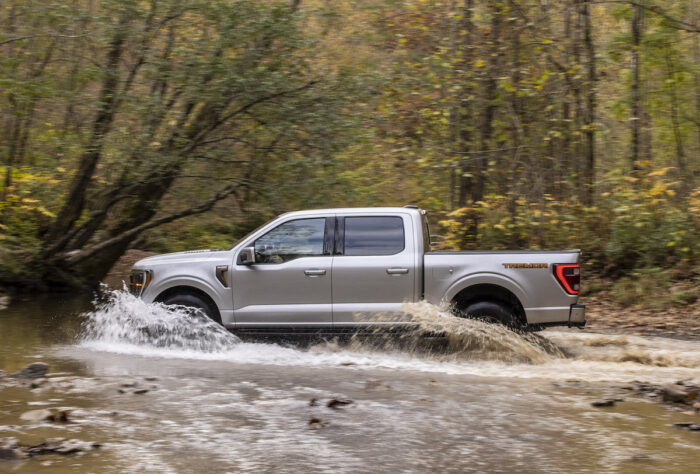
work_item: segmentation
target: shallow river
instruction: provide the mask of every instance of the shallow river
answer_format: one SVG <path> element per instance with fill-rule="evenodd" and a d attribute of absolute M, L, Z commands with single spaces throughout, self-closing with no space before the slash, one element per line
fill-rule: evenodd
<path fill-rule="evenodd" d="M 477 322 L 454 319 L 427 304 L 406 309 L 421 323 L 415 333 L 389 339 L 370 337 L 348 341 L 320 341 L 297 345 L 243 341 L 212 324 L 143 303 L 125 294 L 117 294 L 94 310 L 82 298 L 49 297 L 39 301 L 16 303 L 0 312 L 0 369 L 10 372 L 37 360 L 50 364 L 49 382 L 36 389 L 0 386 L 0 437 L 14 437 L 29 445 L 53 436 L 101 442 L 100 449 L 72 456 L 43 455 L 20 462 L 0 461 L 0 472 L 317 472 L 700 472 L 700 434 L 671 426 L 676 422 L 700 421 L 698 414 L 635 395 L 627 388 L 635 381 L 657 384 L 679 381 L 700 383 L 700 342 L 557 329 L 524 336 Z M 40 408 L 72 409 L 69 423 L 32 422 L 21 419 L 23 412 Z M 625 400 L 607 408 L 593 408 L 591 401 L 622 396 Z M 331 399 L 353 400 L 350 405 L 328 408 Z M 449 337 L 438 339 L 423 337 L 438 330 Z"/>

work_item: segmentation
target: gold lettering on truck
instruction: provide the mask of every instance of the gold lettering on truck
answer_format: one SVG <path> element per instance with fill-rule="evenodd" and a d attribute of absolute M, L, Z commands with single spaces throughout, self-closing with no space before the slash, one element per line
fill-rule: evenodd
<path fill-rule="evenodd" d="M 509 269 L 531 269 L 548 268 L 548 263 L 503 263 L 504 268 Z"/>

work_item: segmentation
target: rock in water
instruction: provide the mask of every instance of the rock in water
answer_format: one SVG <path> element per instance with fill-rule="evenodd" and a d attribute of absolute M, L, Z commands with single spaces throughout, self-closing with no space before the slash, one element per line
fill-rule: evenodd
<path fill-rule="evenodd" d="M 27 421 L 34 422 L 49 421 L 54 416 L 51 410 L 45 409 L 37 409 L 35 410 L 27 411 L 20 416 L 20 419 Z"/>
<path fill-rule="evenodd" d="M 616 401 L 611 399 L 607 399 L 609 400 L 601 400 L 593 402 L 590 404 L 594 407 L 609 407 L 614 406 Z"/>
<path fill-rule="evenodd" d="M 680 402 L 684 402 L 688 399 L 688 395 L 683 389 L 683 387 L 674 384 L 664 385 L 661 390 L 663 402 L 672 402 L 676 403 Z"/>
<path fill-rule="evenodd" d="M 38 378 L 31 382 L 30 387 L 30 389 L 35 389 L 39 388 L 45 384 L 49 380 L 46 378 Z"/>
<path fill-rule="evenodd" d="M 21 450 L 9 447 L 4 447 L 0 446 L 0 460 L 16 460 L 21 459 L 27 457 Z"/>
<path fill-rule="evenodd" d="M 6 309 L 9 306 L 10 302 L 10 298 L 9 296 L 4 294 L 0 294 L 0 310 Z"/>
<path fill-rule="evenodd" d="M 309 420 L 308 425 L 310 429 L 317 429 L 326 427 L 330 424 L 329 423 L 321 420 L 322 419 L 316 418 L 314 417 Z"/>
<path fill-rule="evenodd" d="M 88 451 L 93 449 L 97 449 L 101 447 L 100 443 L 89 442 L 73 439 L 66 440 L 62 438 L 50 438 L 40 444 L 34 445 L 25 445 L 19 444 L 15 438 L 0 438 L 0 460 L 13 460 L 47 454 L 57 454 L 66 455 Z"/>
<path fill-rule="evenodd" d="M 348 405 L 353 403 L 353 401 L 352 400 L 344 399 L 332 399 L 327 403 L 327 407 L 330 408 L 336 409 L 340 407 Z"/>
<path fill-rule="evenodd" d="M 36 379 L 45 377 L 47 372 L 48 372 L 49 366 L 48 364 L 41 362 L 36 362 L 26 366 L 19 371 L 10 375 L 16 378 L 32 379 Z"/>
<path fill-rule="evenodd" d="M 60 410 L 56 411 L 48 409 L 38 409 L 25 412 L 19 418 L 23 420 L 33 422 L 40 422 L 44 421 L 53 422 L 60 422 L 65 423 L 69 421 L 69 416 L 72 410 Z"/>
<path fill-rule="evenodd" d="M 17 449 L 17 438 L 0 438 L 0 460 L 19 460 L 27 456 L 19 449 Z"/>
<path fill-rule="evenodd" d="M 700 425 L 697 424 L 693 422 L 682 422 L 680 423 L 675 423 L 673 426 L 680 428 L 684 428 L 689 430 L 692 431 L 700 431 Z"/>

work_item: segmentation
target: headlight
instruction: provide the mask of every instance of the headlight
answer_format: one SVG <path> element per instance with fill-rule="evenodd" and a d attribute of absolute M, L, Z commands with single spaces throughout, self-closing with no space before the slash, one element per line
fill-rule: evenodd
<path fill-rule="evenodd" d="M 136 296 L 140 296 L 149 284 L 152 278 L 152 270 L 132 270 L 130 277 L 129 289 L 132 294 Z"/>

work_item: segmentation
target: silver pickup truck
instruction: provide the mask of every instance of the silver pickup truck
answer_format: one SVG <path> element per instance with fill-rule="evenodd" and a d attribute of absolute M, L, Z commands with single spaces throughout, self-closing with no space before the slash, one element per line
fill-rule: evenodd
<path fill-rule="evenodd" d="M 283 214 L 250 234 L 229 250 L 202 250 L 161 255 L 147 258 L 136 263 L 130 276 L 130 291 L 145 301 L 197 308 L 229 329 L 248 331 L 346 331 L 377 324 L 398 325 L 411 323 L 401 316 L 404 304 L 424 300 L 437 305 L 448 305 L 456 315 L 482 319 L 518 328 L 563 325 L 583 327 L 585 323 L 585 307 L 577 303 L 580 287 L 580 250 L 552 251 L 431 251 L 428 221 L 424 211 L 414 206 L 401 208 L 361 208 L 308 210 Z"/>

